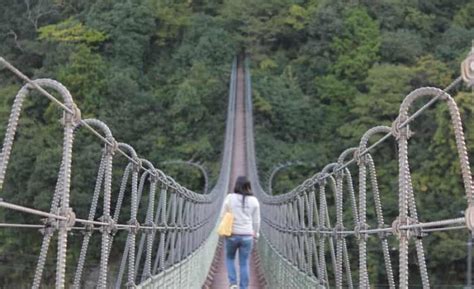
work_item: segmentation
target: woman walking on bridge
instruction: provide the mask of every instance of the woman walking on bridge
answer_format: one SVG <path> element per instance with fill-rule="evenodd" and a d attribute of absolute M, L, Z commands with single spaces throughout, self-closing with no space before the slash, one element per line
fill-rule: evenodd
<path fill-rule="evenodd" d="M 251 185 L 248 179 L 243 176 L 239 176 L 234 187 L 234 192 L 227 195 L 224 204 L 224 211 L 231 211 L 234 217 L 232 228 L 232 235 L 225 238 L 226 264 L 230 288 L 237 289 L 237 278 L 235 264 L 236 255 L 238 250 L 239 256 L 240 282 L 240 289 L 244 289 L 248 288 L 249 282 L 249 259 L 254 239 L 258 239 L 259 235 L 260 219 L 260 214 L 259 203 L 257 199 L 253 194 L 251 190 Z"/>

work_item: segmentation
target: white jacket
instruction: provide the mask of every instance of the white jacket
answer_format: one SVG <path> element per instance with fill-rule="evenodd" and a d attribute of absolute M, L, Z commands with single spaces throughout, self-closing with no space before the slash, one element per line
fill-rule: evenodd
<path fill-rule="evenodd" d="M 254 235 L 257 239 L 259 235 L 260 223 L 260 208 L 258 200 L 255 196 L 245 196 L 245 205 L 243 208 L 242 205 L 243 195 L 233 193 L 229 193 L 225 198 L 224 203 L 223 213 L 227 211 L 231 211 L 234 217 L 233 225 L 232 230 L 232 234 L 245 235 Z"/>

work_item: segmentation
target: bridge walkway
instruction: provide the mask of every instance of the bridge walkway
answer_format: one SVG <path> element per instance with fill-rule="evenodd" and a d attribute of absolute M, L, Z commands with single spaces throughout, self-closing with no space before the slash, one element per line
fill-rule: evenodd
<path fill-rule="evenodd" d="M 243 59 L 240 59 L 238 65 L 237 71 L 236 108 L 234 139 L 230 182 L 228 191 L 231 191 L 238 176 L 248 174 L 247 167 L 245 121 L 245 83 Z M 212 266 L 213 268 L 209 278 L 212 283 L 204 286 L 205 288 L 220 289 L 227 288 L 230 286 L 227 279 L 227 270 L 225 264 L 225 252 L 223 244 L 223 240 L 220 240 L 220 245 L 217 249 L 215 258 Z M 262 275 L 257 273 L 261 272 L 257 262 L 258 257 L 254 245 L 254 249 L 250 261 L 250 281 L 249 288 L 264 288 Z"/>

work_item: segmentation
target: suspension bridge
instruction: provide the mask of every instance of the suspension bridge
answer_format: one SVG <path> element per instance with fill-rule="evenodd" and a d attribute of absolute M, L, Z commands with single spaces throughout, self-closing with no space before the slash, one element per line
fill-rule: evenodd
<path fill-rule="evenodd" d="M 391 126 L 375 126 L 362 135 L 358 146 L 345 150 L 338 158 L 288 193 L 273 196 L 267 193 L 259 183 L 254 138 L 251 79 L 248 60 L 234 60 L 230 78 L 225 137 L 218 180 L 210 192 L 196 193 L 182 186 L 147 160 L 140 157 L 131 145 L 117 141 L 106 124 L 96 119 L 84 119 L 67 88 L 57 81 L 49 79 L 30 79 L 5 59 L 0 58 L 0 63 L 24 82 L 14 101 L 6 129 L 0 160 L 0 190 L 3 186 L 24 100 L 35 90 L 62 109 L 62 157 L 55 187 L 52 191 L 50 211 L 46 211 L 0 199 L 0 210 L 31 215 L 38 219 L 36 224 L 0 223 L 0 228 L 40 229 L 42 239 L 31 284 L 31 288 L 43 288 L 45 267 L 48 254 L 55 256 L 55 288 L 86 288 L 85 276 L 92 243 L 100 247 L 98 275 L 92 287 L 103 288 L 228 288 L 223 260 L 223 248 L 216 231 L 223 200 L 238 175 L 246 175 L 250 178 L 254 192 L 261 204 L 262 230 L 251 259 L 251 288 L 373 288 L 369 277 L 368 240 L 377 238 L 383 255 L 386 282 L 389 288 L 406 288 L 410 287 L 409 245 L 414 243 L 418 268 L 423 288 L 431 288 L 426 253 L 422 242 L 434 231 L 474 230 L 474 189 L 461 117 L 455 101 L 449 93 L 464 82 L 471 87 L 474 83 L 474 48 L 461 65 L 461 75 L 446 88 L 423 87 L 410 92 L 401 104 L 398 117 Z M 465 216 L 420 222 L 412 180 L 408 152 L 409 140 L 412 135 L 409 125 L 428 108 L 435 105 L 447 105 L 454 134 L 459 163 L 466 197 Z M 103 148 L 96 169 L 95 185 L 91 190 L 89 215 L 77 216 L 71 197 L 72 154 L 78 130 L 86 130 L 96 136 Z M 388 139 L 393 139 L 398 149 L 398 216 L 390 221 L 384 218 L 375 162 L 370 152 L 385 144 Z M 116 195 L 112 191 L 113 162 L 120 158 L 129 163 L 121 169 L 122 178 Z M 72 259 L 68 245 L 72 238 L 81 238 L 80 254 Z M 398 244 L 398 269 L 389 251 L 389 239 L 395 239 Z M 118 265 L 112 271 L 111 252 L 114 246 L 122 246 Z M 368 195 L 373 197 L 376 220 L 368 220 Z M 428 99 L 424 106 L 412 113 L 411 108 L 414 100 Z M 125 236 L 126 242 L 113 242 L 120 233 Z M 129 210 L 123 210 L 125 200 L 130 200 Z M 376 135 L 381 135 L 373 144 L 368 143 Z M 369 227 L 369 223 L 377 223 L 376 227 Z M 343 215 L 350 215 L 350 223 Z M 76 230 L 84 234 L 72 235 Z"/>

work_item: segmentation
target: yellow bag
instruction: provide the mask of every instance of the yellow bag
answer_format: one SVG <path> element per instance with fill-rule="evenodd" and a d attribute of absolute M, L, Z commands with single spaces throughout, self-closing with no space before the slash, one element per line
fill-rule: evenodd
<path fill-rule="evenodd" d="M 221 236 L 231 236 L 234 217 L 232 213 L 228 211 L 228 212 L 225 213 L 219 225 L 218 230 L 218 234 Z"/>

